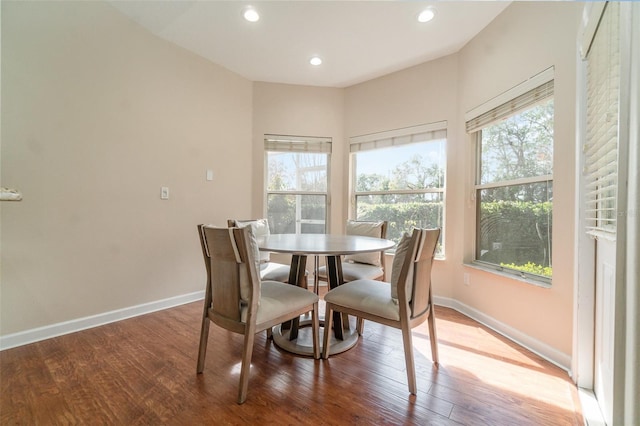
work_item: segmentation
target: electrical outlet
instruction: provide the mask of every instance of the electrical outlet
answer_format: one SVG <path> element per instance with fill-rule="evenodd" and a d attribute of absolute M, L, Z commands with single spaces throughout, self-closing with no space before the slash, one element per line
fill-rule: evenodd
<path fill-rule="evenodd" d="M 161 187 L 161 194 L 160 196 L 162 200 L 168 200 L 169 198 L 169 188 L 167 187 Z"/>

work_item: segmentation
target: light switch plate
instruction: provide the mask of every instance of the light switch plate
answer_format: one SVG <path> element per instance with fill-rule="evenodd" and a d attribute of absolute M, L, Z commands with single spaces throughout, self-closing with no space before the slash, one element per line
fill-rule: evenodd
<path fill-rule="evenodd" d="M 161 194 L 160 196 L 162 200 L 168 200 L 169 198 L 169 188 L 167 187 L 161 187 Z"/>
<path fill-rule="evenodd" d="M 213 170 L 211 169 L 207 169 L 206 172 L 206 180 L 208 181 L 212 181 L 213 179 Z"/>

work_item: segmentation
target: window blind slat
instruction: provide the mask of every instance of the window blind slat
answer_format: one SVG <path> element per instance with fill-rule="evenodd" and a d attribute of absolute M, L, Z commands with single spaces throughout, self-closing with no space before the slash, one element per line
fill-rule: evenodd
<path fill-rule="evenodd" d="M 610 142 L 602 143 L 594 149 L 588 150 L 584 158 L 587 160 L 587 166 L 590 166 L 594 163 L 601 164 L 608 163 L 617 158 L 616 145 L 616 140 L 612 138 L 608 137 L 603 137 L 603 139 L 610 139 Z"/>
<path fill-rule="evenodd" d="M 592 132 L 591 137 L 588 137 L 584 150 L 587 155 L 591 155 L 595 152 L 605 150 L 612 145 L 617 144 L 617 123 L 612 124 L 603 122 L 606 120 L 601 118 L 598 122 L 594 121 L 591 125 L 587 123 L 588 128 L 590 128 Z"/>
<path fill-rule="evenodd" d="M 609 194 L 613 192 L 616 188 L 615 184 L 611 185 L 609 185 L 604 187 L 600 187 L 599 186 L 597 190 L 592 191 L 592 195 L 594 195 L 598 196 L 601 194 Z M 605 197 L 599 197 L 597 198 L 593 197 L 591 202 L 603 201 Z"/>
<path fill-rule="evenodd" d="M 611 165 L 607 174 L 603 174 L 600 176 L 590 176 L 585 180 L 585 184 L 589 186 L 596 184 L 600 186 L 604 185 L 612 181 L 614 185 L 617 180 L 617 168 L 615 168 L 615 165 Z M 592 169 L 598 172 L 603 169 Z M 591 173 L 593 175 L 597 173 Z"/>
<path fill-rule="evenodd" d="M 607 209 L 593 209 L 587 210 L 585 211 L 592 212 L 596 212 L 611 211 L 615 211 L 615 209 L 614 208 L 611 208 Z M 587 220 L 589 221 L 599 223 L 597 222 L 602 222 L 602 218 L 596 218 L 595 216 Z M 606 220 L 607 223 L 612 223 L 616 222 L 614 215 Z"/>
<path fill-rule="evenodd" d="M 592 159 L 592 163 L 585 166 L 585 172 L 590 175 L 598 172 L 598 176 L 591 176 L 587 178 L 588 181 L 599 180 L 604 176 L 607 176 L 611 174 L 616 172 L 618 163 L 616 153 L 615 151 L 605 153 L 603 157 L 598 158 L 596 157 Z"/>
<path fill-rule="evenodd" d="M 266 151 L 277 152 L 302 152 L 325 153 L 331 153 L 332 149 L 332 139 L 325 137 L 304 137 L 296 136 L 274 135 L 265 135 L 264 140 L 264 147 Z"/>

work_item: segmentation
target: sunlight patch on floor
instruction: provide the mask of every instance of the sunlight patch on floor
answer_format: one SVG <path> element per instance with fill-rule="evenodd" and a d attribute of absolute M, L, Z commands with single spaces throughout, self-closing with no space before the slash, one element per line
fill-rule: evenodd
<path fill-rule="evenodd" d="M 472 347 L 465 346 L 465 340 L 456 336 L 456 341 L 452 342 L 445 340 L 439 335 L 439 358 L 441 369 L 445 374 L 451 374 L 456 379 L 456 369 L 475 377 L 490 387 L 505 390 L 528 399 L 536 400 L 542 403 L 552 405 L 571 412 L 575 411 L 575 406 L 569 388 L 570 384 L 566 380 L 550 371 L 539 362 L 533 359 L 524 352 L 501 341 L 491 334 L 479 328 L 474 333 L 482 333 L 483 344 Z M 418 336 L 414 333 L 414 350 L 426 358 L 432 360 L 429 336 Z M 538 390 L 542 389 L 563 389 L 559 392 L 555 391 L 541 394 Z M 498 359 L 490 354 L 499 352 Z M 482 348 L 491 347 L 491 351 Z"/>

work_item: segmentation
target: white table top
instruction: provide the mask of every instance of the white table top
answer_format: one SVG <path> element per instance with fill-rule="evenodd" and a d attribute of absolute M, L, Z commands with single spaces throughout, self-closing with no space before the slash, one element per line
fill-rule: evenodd
<path fill-rule="evenodd" d="M 390 249 L 396 245 L 393 241 L 385 239 L 370 237 L 351 235 L 311 234 L 273 234 L 268 236 L 258 238 L 257 242 L 260 250 L 282 253 L 309 255 L 342 255 L 380 251 Z"/>

